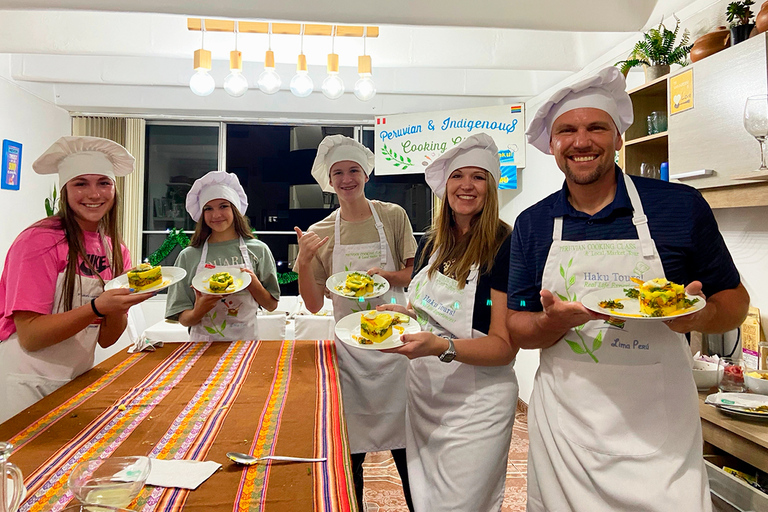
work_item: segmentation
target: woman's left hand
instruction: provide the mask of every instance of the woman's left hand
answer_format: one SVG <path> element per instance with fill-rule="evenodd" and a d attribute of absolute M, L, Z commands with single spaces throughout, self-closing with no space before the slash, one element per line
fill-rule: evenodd
<path fill-rule="evenodd" d="M 422 332 L 401 335 L 400 339 L 405 343 L 402 346 L 381 351 L 387 353 L 395 353 L 403 355 L 411 359 L 428 356 L 438 356 L 448 349 L 448 341 L 431 333 L 422 331 Z"/>

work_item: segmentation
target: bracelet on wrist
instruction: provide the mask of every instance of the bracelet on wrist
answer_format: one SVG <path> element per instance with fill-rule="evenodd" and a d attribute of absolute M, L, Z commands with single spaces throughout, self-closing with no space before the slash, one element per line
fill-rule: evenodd
<path fill-rule="evenodd" d="M 91 300 L 90 304 L 94 314 L 98 317 L 101 318 L 105 318 L 106 315 L 102 314 L 97 308 L 95 304 L 95 298 Z"/>

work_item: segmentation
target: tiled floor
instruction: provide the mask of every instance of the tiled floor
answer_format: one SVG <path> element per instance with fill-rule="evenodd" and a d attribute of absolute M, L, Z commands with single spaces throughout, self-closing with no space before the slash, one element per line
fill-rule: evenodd
<path fill-rule="evenodd" d="M 365 491 L 365 499 L 367 512 L 407 512 L 400 482 L 393 460 L 388 452 L 377 452 L 369 454 L 364 465 Z M 524 512 L 526 504 L 528 436 L 527 414 L 524 407 L 519 406 L 516 415 L 508 460 L 505 495 L 502 507 L 502 512 Z"/>

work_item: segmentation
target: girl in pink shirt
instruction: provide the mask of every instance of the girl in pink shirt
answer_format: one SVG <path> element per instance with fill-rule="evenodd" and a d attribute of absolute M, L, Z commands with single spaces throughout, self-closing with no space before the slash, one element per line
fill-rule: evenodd
<path fill-rule="evenodd" d="M 92 367 L 96 345 L 107 347 L 115 343 L 126 327 L 128 309 L 152 295 L 134 294 L 125 289 L 104 290 L 104 283 L 123 272 L 131 265 L 129 252 L 122 243 L 117 224 L 118 201 L 114 179 L 132 172 L 134 159 L 122 146 L 110 140 L 93 137 L 62 137 L 32 165 L 37 174 L 59 174 L 61 189 L 59 212 L 53 217 L 41 220 L 21 233 L 9 249 L 0 281 L 0 399 L 4 405 L 0 410 L 0 422 L 4 421 Z"/>

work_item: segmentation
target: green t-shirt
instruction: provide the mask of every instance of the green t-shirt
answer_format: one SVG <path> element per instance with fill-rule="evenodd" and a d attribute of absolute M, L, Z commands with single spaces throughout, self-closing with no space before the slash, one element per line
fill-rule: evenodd
<path fill-rule="evenodd" d="M 180 313 L 194 307 L 195 295 L 194 290 L 191 286 L 192 279 L 196 274 L 202 253 L 202 247 L 198 248 L 187 246 L 178 256 L 174 266 L 186 269 L 187 274 L 184 280 L 170 287 L 167 300 L 165 318 L 177 320 Z M 268 246 L 260 240 L 254 239 L 246 239 L 245 243 L 249 254 L 253 271 L 267 291 L 277 300 L 280 296 L 280 290 L 277 277 L 275 260 Z M 206 263 L 218 266 L 243 266 L 242 256 L 239 247 L 239 239 L 234 239 L 229 241 L 217 243 L 209 243 Z"/>

